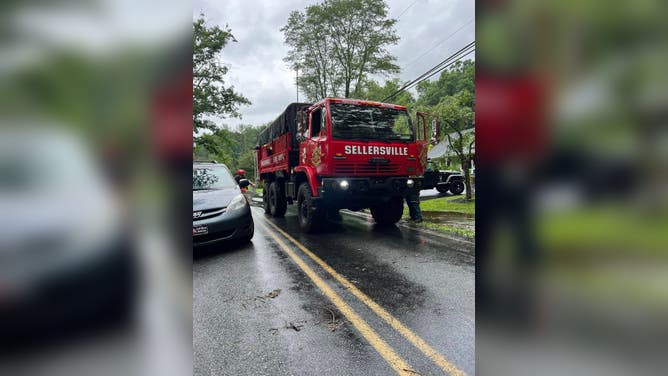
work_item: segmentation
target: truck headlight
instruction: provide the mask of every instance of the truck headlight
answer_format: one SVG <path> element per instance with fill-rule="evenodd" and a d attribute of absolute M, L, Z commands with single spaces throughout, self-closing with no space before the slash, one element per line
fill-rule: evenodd
<path fill-rule="evenodd" d="M 407 187 L 409 188 L 413 188 L 415 184 L 415 183 L 413 179 L 408 179 L 406 182 Z"/>
<path fill-rule="evenodd" d="M 342 180 L 339 184 L 340 188 L 343 190 L 347 190 L 349 188 L 349 184 L 347 180 Z"/>
<path fill-rule="evenodd" d="M 230 212 L 241 209 L 248 205 L 248 203 L 246 199 L 243 194 L 239 194 L 232 199 L 227 207 L 227 211 Z"/>

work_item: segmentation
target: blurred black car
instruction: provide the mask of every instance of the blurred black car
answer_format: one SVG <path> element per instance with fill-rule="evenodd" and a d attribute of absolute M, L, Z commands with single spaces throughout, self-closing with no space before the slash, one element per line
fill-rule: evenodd
<path fill-rule="evenodd" d="M 247 187 L 250 182 L 246 179 L 242 179 L 237 183 L 225 165 L 212 162 L 194 162 L 193 167 L 193 243 L 195 247 L 208 245 L 223 241 L 232 240 L 250 241 L 254 233 L 254 225 L 249 204 L 246 198 L 241 192 L 240 187 Z"/>
<path fill-rule="evenodd" d="M 121 204 L 83 143 L 77 136 L 63 131 L 41 127 L 32 129 L 7 129 L 0 131 L 0 336 L 3 347 L 11 341 L 57 339 L 79 331 L 83 327 L 97 326 L 121 316 L 132 313 L 138 278 L 138 267 L 130 226 L 126 225 Z"/>

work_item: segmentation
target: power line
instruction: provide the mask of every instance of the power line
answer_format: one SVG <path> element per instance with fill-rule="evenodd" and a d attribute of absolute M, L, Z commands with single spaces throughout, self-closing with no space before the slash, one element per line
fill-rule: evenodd
<path fill-rule="evenodd" d="M 450 56 L 415 79 L 407 83 L 391 95 L 383 99 L 383 102 L 392 98 L 398 94 L 408 89 L 442 71 L 448 67 L 471 53 L 475 50 L 475 41 L 473 41 Z"/>
<path fill-rule="evenodd" d="M 441 72 L 452 65 L 475 51 L 475 48 L 472 48 L 467 51 L 463 51 L 461 55 L 459 56 L 454 60 L 448 63 L 447 65 L 443 66 L 437 70 L 420 79 L 419 81 L 412 83 L 407 87 L 403 90 L 407 90 L 412 88 L 421 82 L 426 80 L 430 78 L 436 74 Z"/>
<path fill-rule="evenodd" d="M 446 64 L 451 60 L 457 58 L 457 56 L 464 52 L 464 51 L 473 47 L 475 43 L 475 41 L 473 41 L 468 44 L 456 52 L 451 55 L 435 66 L 408 84 L 406 85 L 410 85 L 415 82 L 421 80 L 426 76 L 442 67 Z"/>
<path fill-rule="evenodd" d="M 469 21 L 458 28 L 452 33 L 447 37 L 439 42 L 428 50 L 413 60 L 403 67 L 403 69 L 405 69 L 410 66 L 416 62 L 421 58 L 426 55 L 437 47 L 443 43 L 448 40 L 464 28 L 470 24 L 475 20 L 472 17 Z"/>
<path fill-rule="evenodd" d="M 431 76 L 435 73 L 437 73 L 444 69 L 449 62 L 465 53 L 468 50 L 473 48 L 475 41 L 473 41 L 444 60 L 421 75 L 415 79 L 407 83 L 401 88 L 394 93 L 389 97 L 385 99 L 391 98 L 402 91 L 403 91 L 417 83 Z M 467 55 L 470 51 L 466 53 Z"/>
<path fill-rule="evenodd" d="M 415 0 L 396 17 L 397 20 L 409 9 L 419 0 Z"/>
<path fill-rule="evenodd" d="M 451 62 L 437 71 L 432 73 L 421 80 L 420 81 L 420 82 L 425 80 L 440 72 L 469 55 L 475 51 L 475 48 L 471 48 L 469 51 L 460 56 L 454 61 Z M 412 86 L 407 89 L 409 89 L 416 85 L 412 85 Z M 418 81 L 416 84 L 419 83 Z"/>

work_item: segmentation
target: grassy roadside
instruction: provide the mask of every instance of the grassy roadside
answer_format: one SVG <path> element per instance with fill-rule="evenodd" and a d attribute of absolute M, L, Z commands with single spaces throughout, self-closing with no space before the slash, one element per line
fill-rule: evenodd
<path fill-rule="evenodd" d="M 423 201 L 422 200 L 420 206 L 423 211 L 430 211 L 451 212 L 469 214 L 475 214 L 475 200 L 468 202 L 464 202 L 464 196 L 457 196 L 453 197 L 445 197 Z"/>
<path fill-rule="evenodd" d="M 413 224 L 417 227 L 422 227 L 438 231 L 455 234 L 466 237 L 471 239 L 475 238 L 475 231 L 451 226 L 424 221 L 421 223 Z"/>
<path fill-rule="evenodd" d="M 537 231 L 539 238 L 544 244 L 551 257 L 562 259 L 609 256 L 630 256 L 650 259 L 663 258 L 668 240 L 668 216 L 652 217 L 639 213 L 632 208 L 621 208 L 600 206 L 560 213 L 553 213 L 537 218 Z"/>
<path fill-rule="evenodd" d="M 668 275 L 665 269 L 668 244 L 668 217 L 664 213 L 652 215 L 642 212 L 638 208 L 617 203 L 611 203 L 578 208 L 566 211 L 539 215 L 536 221 L 536 231 L 545 262 L 544 268 L 549 283 L 562 291 L 567 291 L 569 295 L 595 302 L 599 306 L 606 306 L 613 310 L 620 306 L 631 307 L 638 311 L 657 312 L 664 316 L 668 310 Z"/>
<path fill-rule="evenodd" d="M 420 228 L 420 227 L 447 233 L 455 234 L 469 238 L 475 238 L 475 233 L 474 226 L 464 224 L 464 222 L 473 222 L 472 218 L 466 219 L 475 214 L 475 200 L 468 202 L 464 202 L 464 196 L 457 196 L 453 197 L 444 197 L 422 201 L 420 205 L 423 215 L 423 223 L 415 223 L 409 222 L 414 226 Z M 409 210 L 405 206 L 403 217 L 405 220 L 410 221 Z"/>

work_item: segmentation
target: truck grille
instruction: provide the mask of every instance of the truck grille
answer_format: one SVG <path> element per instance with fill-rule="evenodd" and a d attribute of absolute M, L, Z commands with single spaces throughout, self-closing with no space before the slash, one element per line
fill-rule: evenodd
<path fill-rule="evenodd" d="M 334 174 L 357 175 L 378 175 L 399 174 L 399 165 L 395 163 L 385 164 L 376 164 L 348 162 L 334 162 Z"/>

